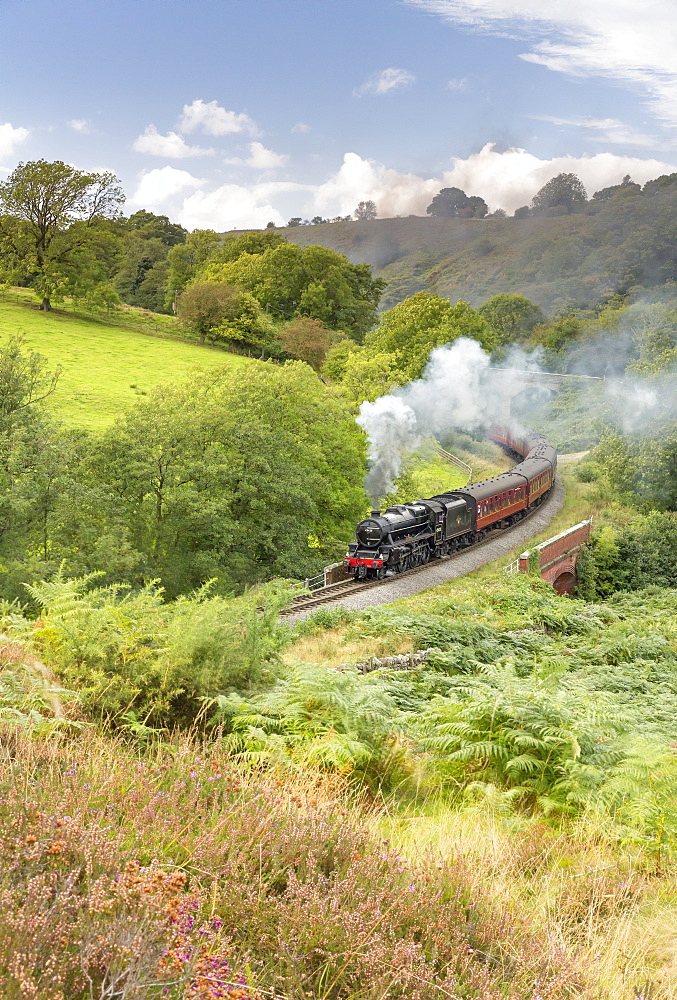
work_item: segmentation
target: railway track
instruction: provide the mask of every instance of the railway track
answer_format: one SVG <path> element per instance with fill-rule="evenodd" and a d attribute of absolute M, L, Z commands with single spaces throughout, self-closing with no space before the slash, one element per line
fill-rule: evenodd
<path fill-rule="evenodd" d="M 409 570 L 404 574 L 399 574 L 380 580 L 357 581 L 350 579 L 329 585 L 309 594 L 296 597 L 291 606 L 280 612 L 280 617 L 288 617 L 339 600 L 344 597 L 351 596 L 376 587 L 387 587 L 390 583 L 401 580 L 404 575 L 410 577 L 423 573 L 432 566 L 451 561 L 467 553 L 470 549 L 475 550 L 482 548 L 500 536 L 505 536 L 528 520 L 548 502 L 550 495 L 543 503 L 534 507 L 514 524 L 506 528 L 490 530 L 482 541 L 473 544 L 439 559 L 434 559 L 427 563 Z"/>

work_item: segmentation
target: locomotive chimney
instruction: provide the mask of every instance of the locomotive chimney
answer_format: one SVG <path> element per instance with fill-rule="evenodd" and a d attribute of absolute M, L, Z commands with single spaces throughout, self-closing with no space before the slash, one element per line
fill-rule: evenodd
<path fill-rule="evenodd" d="M 370 513 L 371 518 L 372 517 L 379 517 L 381 512 L 380 513 L 380 509 L 372 509 Z"/>

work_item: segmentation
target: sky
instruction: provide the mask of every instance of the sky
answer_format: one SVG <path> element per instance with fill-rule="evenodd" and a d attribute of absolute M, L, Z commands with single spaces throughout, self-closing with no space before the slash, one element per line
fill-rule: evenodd
<path fill-rule="evenodd" d="M 187 227 L 225 230 L 285 224 L 291 216 L 331 218 L 352 213 L 360 200 L 374 200 L 380 217 L 421 215 L 441 187 L 456 186 L 509 213 L 528 202 L 549 178 L 561 172 L 576 172 L 590 194 L 629 175 L 640 184 L 677 168 L 677 2 L 669 0 L 416 0 L 115 0 L 0 0 L 0 181 L 20 162 L 60 159 L 86 171 L 111 170 L 123 183 L 127 213 L 146 208 Z"/>

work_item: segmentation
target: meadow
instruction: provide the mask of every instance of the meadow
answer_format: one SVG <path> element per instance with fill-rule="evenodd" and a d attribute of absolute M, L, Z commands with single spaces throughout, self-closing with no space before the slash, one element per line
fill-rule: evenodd
<path fill-rule="evenodd" d="M 109 426 L 121 413 L 160 382 L 177 380 L 210 367 L 232 366 L 235 372 L 244 368 L 249 359 L 219 349 L 182 340 L 175 319 L 127 307 L 111 320 L 76 314 L 70 311 L 55 309 L 48 313 L 38 311 L 35 296 L 27 290 L 12 289 L 0 294 L 0 345 L 16 334 L 22 334 L 27 348 L 32 348 L 47 358 L 51 369 L 61 366 L 62 372 L 56 389 L 49 401 L 49 409 L 68 425 L 90 429 L 102 429 Z"/>

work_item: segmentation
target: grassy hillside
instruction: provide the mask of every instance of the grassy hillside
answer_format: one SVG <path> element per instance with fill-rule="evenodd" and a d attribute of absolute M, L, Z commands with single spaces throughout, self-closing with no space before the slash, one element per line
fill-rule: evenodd
<path fill-rule="evenodd" d="M 109 425 L 119 413 L 160 382 L 184 377 L 195 369 L 231 365 L 236 369 L 247 365 L 247 359 L 218 349 L 166 338 L 171 331 L 172 317 L 161 317 L 161 332 L 166 336 L 158 335 L 153 327 L 145 333 L 110 322 L 56 310 L 50 313 L 38 312 L 33 294 L 14 289 L 0 298 L 0 344 L 16 333 L 24 335 L 26 344 L 45 356 L 52 367 L 62 366 L 62 376 L 50 402 L 51 409 L 67 424 L 95 429 Z M 139 310 L 138 322 L 143 322 L 144 313 Z"/>
<path fill-rule="evenodd" d="M 670 177 L 639 194 L 634 187 L 604 201 L 590 202 L 583 214 L 554 217 L 467 219 L 448 219 L 415 217 L 323 224 L 282 229 L 285 238 L 302 245 L 319 244 L 347 255 L 354 262 L 370 263 L 375 274 L 389 282 L 380 305 L 387 309 L 416 291 L 427 290 L 455 300 L 461 298 L 477 305 L 498 292 L 520 292 L 549 310 L 558 311 L 573 305 L 589 305 L 615 292 L 660 284 L 677 278 L 672 248 L 677 232 L 677 184 Z"/>

